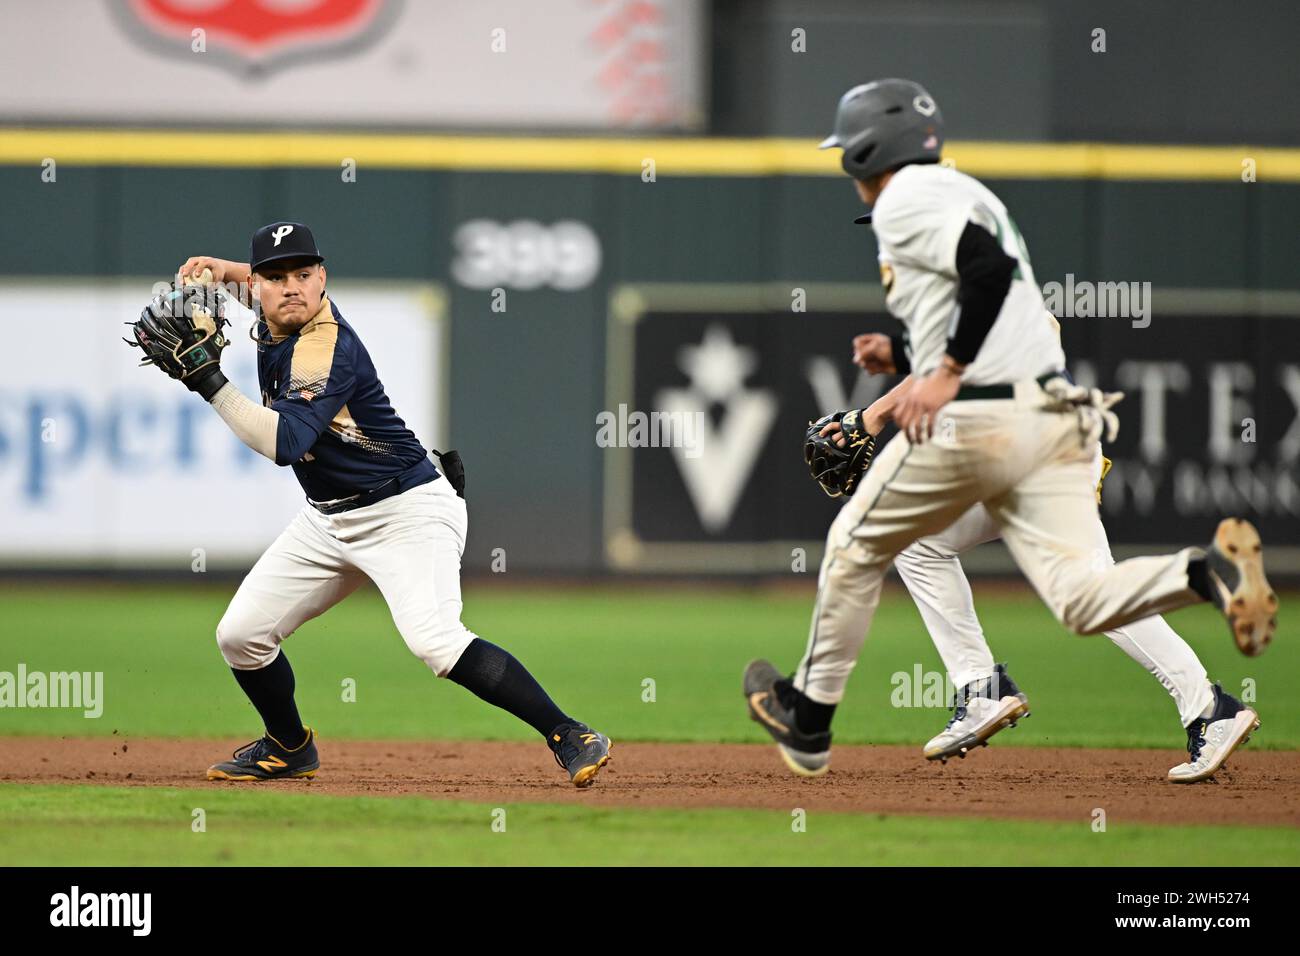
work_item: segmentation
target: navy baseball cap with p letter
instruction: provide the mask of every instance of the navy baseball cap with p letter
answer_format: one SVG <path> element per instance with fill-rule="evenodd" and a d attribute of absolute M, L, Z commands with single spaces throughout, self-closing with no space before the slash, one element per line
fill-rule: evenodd
<path fill-rule="evenodd" d="M 320 254 L 310 229 L 305 224 L 290 222 L 275 222 L 259 228 L 253 235 L 250 246 L 250 267 L 253 272 L 270 263 L 281 259 L 302 258 L 320 262 L 325 258 Z"/>

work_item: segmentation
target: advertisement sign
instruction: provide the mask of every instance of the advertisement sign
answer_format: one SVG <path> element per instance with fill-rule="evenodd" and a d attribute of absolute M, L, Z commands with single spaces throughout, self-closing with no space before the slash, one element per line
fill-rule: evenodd
<path fill-rule="evenodd" d="M 701 439 L 694 446 L 634 441 L 607 451 L 606 551 L 610 565 L 621 569 L 789 572 L 799 549 L 816 556 L 839 504 L 822 493 L 808 475 L 801 453 L 806 423 L 830 411 L 867 405 L 898 379 L 861 374 L 851 363 L 851 339 L 858 333 L 901 328 L 878 304 L 878 294 L 807 290 L 807 312 L 790 311 L 788 290 L 718 286 L 682 284 L 665 292 L 622 290 L 612 311 L 609 407 L 615 414 L 699 412 L 704 416 Z M 1104 452 L 1115 461 L 1103 494 L 1103 517 L 1117 554 L 1167 550 L 1208 541 L 1219 518 L 1238 514 L 1255 522 L 1281 564 L 1292 564 L 1300 537 L 1300 356 L 1295 347 L 1295 319 L 1284 316 L 1210 315 L 1157 310 L 1144 326 L 1122 319 L 1062 318 L 1063 339 L 1071 371 L 1080 383 L 1125 391 L 1119 437 Z M 1010 567 L 1004 556 L 993 566 Z"/>
<path fill-rule="evenodd" d="M 8 4 L 6 29 L 0 36 L 0 59 L 22 82 L 0 87 L 0 118 L 9 121 L 94 121 L 110 123 L 269 124 L 284 126 L 359 124 L 663 129 L 699 128 L 704 122 L 704 6 L 691 0 L 638 0 L 481 3 L 416 0 L 72 0 L 66 3 Z M 32 43 L 32 37 L 58 37 L 58 43 Z"/>
<path fill-rule="evenodd" d="M 51 279 L 0 282 L 0 326 L 7 349 L 0 361 L 0 564 L 108 567 L 127 564 L 183 570 L 201 558 L 208 567 L 247 567 L 303 504 L 304 494 L 293 474 L 248 449 L 201 399 L 155 368 L 137 367 L 141 353 L 120 340 L 150 297 L 151 280 L 94 281 Z M 427 448 L 437 444 L 445 427 L 445 319 L 440 295 L 432 287 L 403 283 L 367 284 L 331 283 L 331 296 L 370 352 L 392 403 Z M 249 396 L 257 398 L 256 346 L 246 335 L 253 315 L 237 307 L 229 311 L 231 343 L 221 362 L 227 377 Z M 34 323 L 58 336 L 31 334 Z"/>

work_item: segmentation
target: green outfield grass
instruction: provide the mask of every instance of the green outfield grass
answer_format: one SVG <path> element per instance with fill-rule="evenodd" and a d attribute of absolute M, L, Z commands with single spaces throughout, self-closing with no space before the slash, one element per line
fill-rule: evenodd
<path fill-rule="evenodd" d="M 738 681 L 749 658 L 767 655 L 783 668 L 793 668 L 803 650 L 814 584 L 810 577 L 805 593 L 769 589 L 507 588 L 493 585 L 467 588 L 465 620 L 479 635 L 513 650 L 568 711 L 623 740 L 759 741 L 766 738 L 745 717 Z M 0 709 L 0 734 L 219 736 L 248 740 L 260 725 L 221 659 L 212 634 L 234 587 L 158 585 L 117 588 L 60 585 L 0 587 L 0 670 L 104 671 L 105 707 L 99 720 L 66 710 Z M 440 738 L 529 739 L 533 732 L 449 682 L 436 680 L 404 646 L 377 591 L 367 587 L 293 636 L 285 645 L 297 674 L 300 709 L 326 738 Z M 977 586 L 975 596 L 995 653 L 1030 695 L 1034 713 L 1007 741 L 1020 745 L 1137 746 L 1181 747 L 1184 741 L 1173 704 L 1157 682 L 1103 637 L 1079 638 L 1065 632 L 1028 590 Z M 842 742 L 919 743 L 947 720 L 941 707 L 895 707 L 893 675 L 941 667 L 915 610 L 897 582 L 891 582 L 834 727 Z M 1263 725 L 1251 748 L 1300 747 L 1300 646 L 1286 631 L 1287 609 L 1300 595 L 1283 595 L 1283 630 L 1263 657 L 1248 660 L 1237 652 L 1220 617 L 1207 607 L 1189 608 L 1170 617 L 1225 688 L 1240 696 L 1244 679 L 1253 681 Z M 343 680 L 356 680 L 356 703 L 342 701 Z M 645 680 L 653 680 L 654 702 L 646 702 Z"/>
<path fill-rule="evenodd" d="M 794 833 L 792 815 L 781 811 L 596 809 L 545 804 L 493 805 L 405 798 L 318 797 L 257 790 L 154 790 L 98 787 L 0 785 L 0 865 L 581 865 L 946 865 L 1118 865 L 1219 866 L 1245 860 L 1251 865 L 1300 865 L 1300 832 L 1283 828 L 1173 827 L 1112 824 L 1105 833 L 1094 833 L 1088 824 L 813 813 L 806 818 L 806 831 Z M 205 832 L 193 832 L 196 809 L 203 809 Z M 504 832 L 493 831 L 494 820 L 504 819 Z"/>

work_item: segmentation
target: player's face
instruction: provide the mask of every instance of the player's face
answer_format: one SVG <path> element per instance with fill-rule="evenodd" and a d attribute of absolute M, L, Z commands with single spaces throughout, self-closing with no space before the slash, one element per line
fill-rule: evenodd
<path fill-rule="evenodd" d="M 253 293 L 260 303 L 263 315 L 273 330 L 279 334 L 293 334 L 319 312 L 325 286 L 326 270 L 321 263 L 288 260 L 266 266 L 253 276 Z"/>

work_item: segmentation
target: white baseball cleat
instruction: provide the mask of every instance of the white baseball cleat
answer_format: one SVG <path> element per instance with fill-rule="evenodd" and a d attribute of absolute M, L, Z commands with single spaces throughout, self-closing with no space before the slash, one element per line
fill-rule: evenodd
<path fill-rule="evenodd" d="M 1215 708 L 1210 718 L 1199 718 L 1187 728 L 1189 760 L 1168 771 L 1168 780 L 1175 783 L 1192 783 L 1212 778 L 1235 750 L 1250 740 L 1250 734 L 1260 727 L 1258 714 L 1226 693 L 1216 684 L 1214 688 Z"/>
<path fill-rule="evenodd" d="M 1226 617 L 1239 650 L 1247 656 L 1257 656 L 1268 646 L 1276 630 L 1279 599 L 1264 574 L 1261 542 L 1258 532 L 1251 523 L 1239 518 L 1228 518 L 1220 522 L 1213 541 L 1205 556 L 1211 600 Z"/>
<path fill-rule="evenodd" d="M 944 761 L 954 756 L 962 758 L 973 748 L 987 744 L 987 740 L 1003 729 L 1014 726 L 1018 720 L 1029 715 L 1027 699 L 1005 671 L 1005 665 L 997 664 L 993 677 L 970 683 L 959 692 L 953 715 L 942 732 L 926 743 L 923 753 L 926 759 Z"/>

